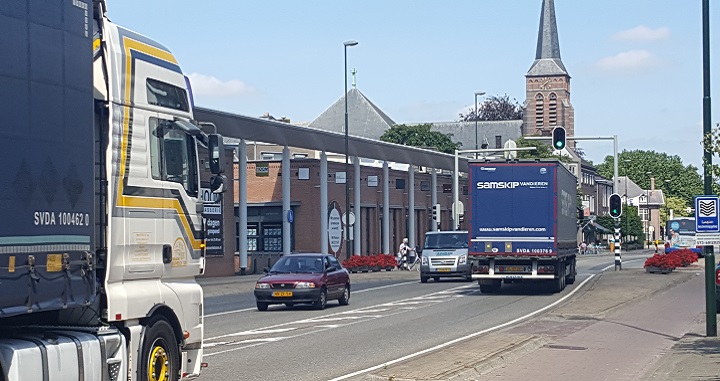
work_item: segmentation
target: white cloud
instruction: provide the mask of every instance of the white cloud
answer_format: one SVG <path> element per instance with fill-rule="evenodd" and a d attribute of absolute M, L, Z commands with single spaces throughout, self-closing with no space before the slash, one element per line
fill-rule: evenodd
<path fill-rule="evenodd" d="M 623 31 L 617 33 L 613 35 L 613 39 L 619 41 L 657 41 L 667 39 L 670 35 L 670 30 L 666 27 L 662 27 L 653 29 L 643 25 L 639 25 L 639 26 Z"/>
<path fill-rule="evenodd" d="M 197 73 L 192 73 L 188 75 L 195 95 L 203 95 L 219 97 L 227 97 L 245 94 L 253 92 L 252 88 L 240 80 L 236 80 L 222 81 L 215 77 Z"/>
<path fill-rule="evenodd" d="M 657 65 L 659 62 L 658 58 L 650 52 L 646 50 L 632 50 L 619 53 L 613 56 L 602 58 L 597 62 L 596 66 L 602 70 L 611 71 L 622 71 L 642 69 L 651 67 Z"/>

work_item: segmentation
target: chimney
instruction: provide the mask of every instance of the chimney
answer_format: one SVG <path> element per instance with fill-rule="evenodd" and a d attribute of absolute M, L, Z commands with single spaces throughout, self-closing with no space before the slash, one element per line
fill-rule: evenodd
<path fill-rule="evenodd" d="M 655 190 L 655 179 L 656 178 L 652 177 L 650 179 L 650 190 L 653 191 Z"/>

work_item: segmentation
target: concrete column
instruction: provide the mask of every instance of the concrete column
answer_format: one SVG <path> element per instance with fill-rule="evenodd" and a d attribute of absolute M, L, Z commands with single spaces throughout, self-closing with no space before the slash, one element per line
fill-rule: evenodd
<path fill-rule="evenodd" d="M 238 147 L 239 165 L 239 223 L 239 242 L 240 268 L 241 274 L 245 274 L 245 271 L 248 265 L 247 223 L 247 148 L 245 140 L 241 140 Z"/>
<path fill-rule="evenodd" d="M 390 229 L 390 222 L 389 193 L 389 166 L 387 161 L 383 161 L 383 174 L 382 178 L 383 184 L 383 212 L 382 229 L 383 235 L 382 244 L 383 254 L 395 254 L 391 251 L 390 244 L 390 239 L 389 235 Z"/>
<path fill-rule="evenodd" d="M 353 241 L 354 249 L 354 254 L 361 255 L 361 217 L 361 178 L 359 158 L 355 157 L 353 161 L 354 171 L 354 206 L 355 222 L 353 227 L 354 243 Z"/>
<path fill-rule="evenodd" d="M 414 165 L 409 165 L 408 170 L 408 186 L 407 188 L 409 197 L 408 198 L 408 217 L 409 243 L 410 247 L 415 247 L 416 243 L 415 242 L 416 231 L 415 230 L 415 204 L 414 183 L 415 179 L 414 174 Z"/>
<path fill-rule="evenodd" d="M 438 202 L 437 201 L 437 174 L 434 168 L 431 171 L 431 210 L 435 208 L 435 206 Z M 437 223 L 433 220 L 431 224 L 431 231 L 438 231 Z M 439 214 L 437 218 L 440 218 Z"/>
<path fill-rule="evenodd" d="M 288 221 L 288 213 L 291 209 L 290 204 L 290 178 L 291 174 L 290 167 L 290 156 L 288 147 L 284 146 L 282 153 L 282 165 L 281 169 L 282 175 L 282 205 L 283 213 L 282 217 L 283 221 L 282 229 L 283 237 L 283 255 L 291 254 L 291 225 Z"/>
<path fill-rule="evenodd" d="M 324 254 L 328 254 L 328 238 L 328 165 L 326 152 L 322 151 L 320 158 L 321 159 L 320 178 L 320 252 Z"/>

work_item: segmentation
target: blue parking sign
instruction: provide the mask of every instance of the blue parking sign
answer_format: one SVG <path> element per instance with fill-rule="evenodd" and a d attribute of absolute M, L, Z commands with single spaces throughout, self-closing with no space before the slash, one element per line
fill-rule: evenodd
<path fill-rule="evenodd" d="M 718 205 L 718 196 L 695 196 L 695 210 L 696 232 L 708 232 L 706 233 L 720 232 L 719 208 Z"/>

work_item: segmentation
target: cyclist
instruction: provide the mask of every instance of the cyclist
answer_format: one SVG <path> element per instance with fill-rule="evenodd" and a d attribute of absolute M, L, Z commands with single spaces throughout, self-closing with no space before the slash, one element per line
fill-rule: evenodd
<path fill-rule="evenodd" d="M 398 268 L 401 270 L 407 270 L 408 255 L 415 250 L 409 246 L 409 239 L 405 237 L 399 247 L 398 258 Z"/>

